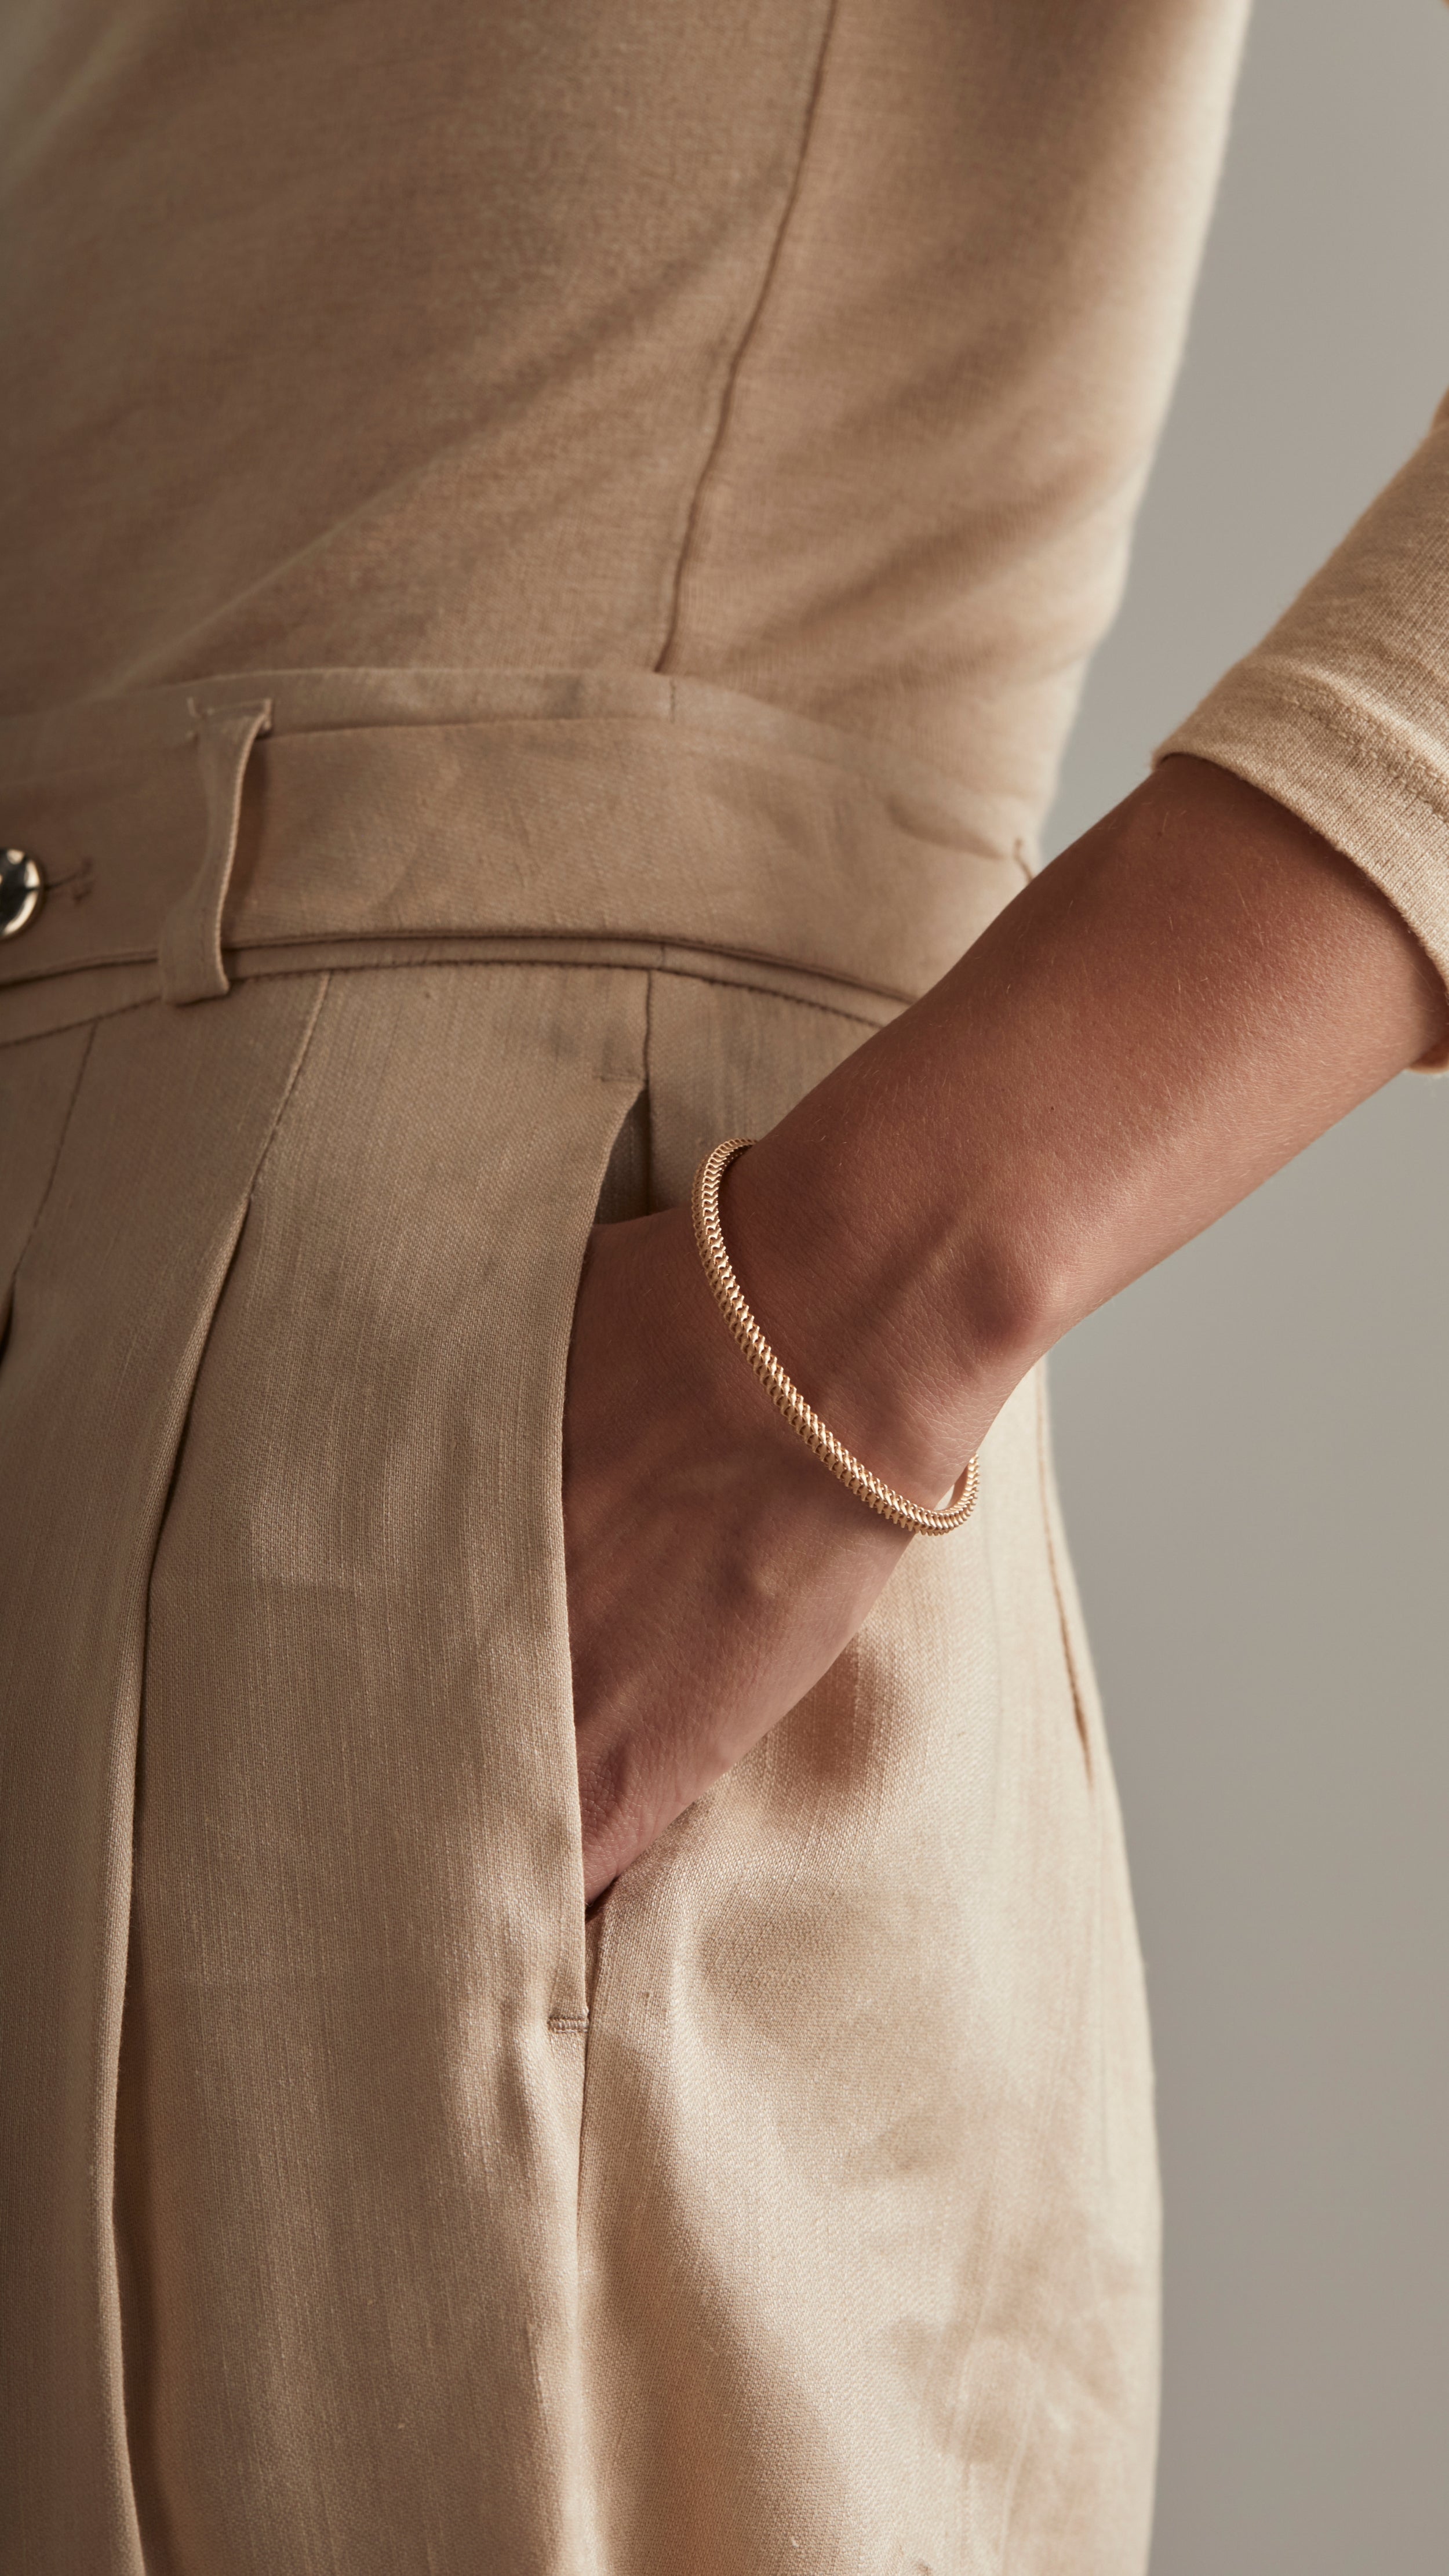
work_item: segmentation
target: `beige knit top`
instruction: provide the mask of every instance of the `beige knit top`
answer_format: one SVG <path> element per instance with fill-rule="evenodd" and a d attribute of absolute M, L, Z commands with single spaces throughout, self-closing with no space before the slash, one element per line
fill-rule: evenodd
<path fill-rule="evenodd" d="M 700 678 L 916 753 L 975 790 L 999 838 L 1029 843 L 1047 803 L 1085 665 L 1118 600 L 1131 524 L 1170 389 L 1221 150 L 1245 0 L 437 0 L 433 0 L 10 0 L 0 28 L 0 317 L 7 395 L 0 409 L 0 712 L 265 664 L 652 670 Z M 1449 972 L 1449 420 L 1444 420 L 1289 615 L 1173 739 L 1257 779 L 1371 871 Z"/>

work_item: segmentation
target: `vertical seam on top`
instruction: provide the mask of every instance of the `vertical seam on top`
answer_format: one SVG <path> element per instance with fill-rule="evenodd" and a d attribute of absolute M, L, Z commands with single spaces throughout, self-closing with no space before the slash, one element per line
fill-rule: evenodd
<path fill-rule="evenodd" d="M 654 668 L 662 673 L 679 631 L 685 575 L 694 550 L 704 498 L 725 445 L 743 364 L 756 336 L 773 286 L 784 246 L 798 202 L 824 84 L 825 65 L 837 18 L 839 0 L 830 0 L 807 105 L 796 164 L 757 295 L 727 371 L 714 434 L 691 501 L 676 565 L 667 629 Z"/>

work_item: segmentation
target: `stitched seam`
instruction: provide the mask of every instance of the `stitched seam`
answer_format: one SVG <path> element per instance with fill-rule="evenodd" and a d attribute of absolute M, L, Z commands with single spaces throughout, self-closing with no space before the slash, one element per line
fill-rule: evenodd
<path fill-rule="evenodd" d="M 862 1013 L 852 1013 L 837 1006 L 812 1001 L 768 984 L 708 974 L 690 968 L 657 963 L 645 970 L 648 975 L 667 974 L 725 991 L 743 991 L 874 1030 L 889 1024 Z M 526 969 L 528 965 L 540 966 L 546 971 L 621 972 L 638 972 L 637 967 L 598 965 L 586 960 L 494 959 L 490 960 L 445 960 L 433 962 L 456 971 L 465 971 L 472 965 L 485 972 L 498 968 Z M 410 971 L 406 969 L 382 969 L 378 971 Z M 331 971 L 363 971 L 340 968 Z"/>
<path fill-rule="evenodd" d="M 331 980 L 330 970 L 314 971 L 318 989 L 289 1074 L 253 1166 L 195 1364 L 190 1391 L 177 1438 L 146 1577 L 146 1614 L 141 1665 L 143 1700 L 150 1625 L 150 1587 L 159 1548 L 170 1509 L 188 1431 L 195 1390 L 205 1364 L 217 1318 L 249 1220 L 257 1183 L 268 1159 L 312 1047 L 320 1015 Z"/>
<path fill-rule="evenodd" d="M 608 931 L 425 931 L 416 933 L 385 931 L 353 933 L 318 932 L 303 938 L 230 944 L 235 981 L 266 980 L 275 975 L 346 971 L 390 971 L 416 965 L 582 965 L 593 971 L 668 972 L 726 984 L 743 978 L 711 975 L 677 958 L 710 955 L 736 959 L 762 976 L 771 971 L 868 995 L 895 1012 L 921 996 L 873 985 L 861 978 L 785 959 L 767 961 L 715 943 Z M 305 959 L 300 964 L 237 968 L 235 960 L 243 954 L 284 957 L 296 948 L 321 949 L 407 945 L 457 948 L 474 943 L 527 948 L 536 953 L 525 956 L 360 957 L 351 962 L 330 957 L 325 968 Z M 139 951 L 81 959 L 38 976 L 0 984 L 0 1014 L 11 993 L 41 992 L 81 974 L 103 974 L 122 967 L 154 964 L 154 955 Z M 114 1015 L 118 1010 L 147 1007 L 164 997 L 154 990 L 122 1003 L 78 1011 L 77 1021 Z M 604 959 L 559 958 L 547 951 L 561 946 L 636 950 L 634 956 Z M 0 1044 L 23 1043 L 43 1031 L 33 1029 L 10 1039 L 0 1033 Z M 748 988 L 777 992 L 777 986 L 751 982 Z M 807 1007 L 834 1009 L 835 1005 L 806 1003 Z M 844 1016 L 866 1018 L 869 1014 L 844 1012 Z"/>
<path fill-rule="evenodd" d="M 264 980 L 274 975 L 339 971 L 383 971 L 416 965 L 583 964 L 598 972 L 595 961 L 575 958 L 558 959 L 549 952 L 551 934 L 530 932 L 398 933 L 385 931 L 358 935 L 319 933 L 306 939 L 235 944 L 232 953 L 235 981 Z M 624 933 L 578 931 L 554 934 L 554 944 L 652 953 L 604 959 L 602 970 L 699 973 L 701 980 L 731 981 L 676 962 L 679 953 L 744 958 L 740 951 L 682 940 L 655 940 Z M 306 958 L 300 964 L 236 968 L 235 959 L 242 953 L 283 958 L 296 948 L 329 949 L 409 944 L 451 948 L 455 953 L 430 957 L 362 956 L 349 963 L 331 956 L 325 968 Z M 13 994 L 42 993 L 82 974 L 105 975 L 130 966 L 151 966 L 155 959 L 139 952 L 82 960 L 49 973 L 0 986 L 0 1014 Z M 863 979 L 781 959 L 773 971 L 867 994 L 898 1010 L 920 997 L 866 983 Z M 156 989 L 122 1002 L 79 1010 L 70 1025 L 149 1005 L 165 998 Z M 460 946 L 487 944 L 533 949 L 533 955 L 514 957 L 455 954 Z M 44 1032 L 33 1029 L 8 1038 L 0 1031 L 0 1045 L 19 1043 Z M 749 961 L 756 974 L 771 972 L 770 964 L 757 958 Z"/>
<path fill-rule="evenodd" d="M 680 626 L 684 580 L 695 546 L 705 497 L 725 446 L 742 368 L 756 337 L 765 312 L 800 195 L 824 85 L 825 67 L 836 22 L 838 0 L 830 0 L 806 111 L 796 165 L 756 300 L 732 358 L 722 393 L 715 431 L 692 498 L 676 565 L 667 631 L 654 668 L 662 673 L 675 644 Z"/>
<path fill-rule="evenodd" d="M 315 975 L 318 988 L 291 1069 L 258 1152 L 238 1213 L 234 1231 L 196 1358 L 191 1383 L 173 1451 L 165 1491 L 154 1531 L 145 1577 L 140 1671 L 141 1709 L 144 1714 L 146 1679 L 150 1653 L 151 1587 L 185 1449 L 196 1389 L 208 1356 L 217 1320 L 251 1216 L 256 1186 L 273 1147 L 310 1052 L 331 978 L 330 969 Z M 145 1731 L 138 1727 L 137 1764 L 141 1757 Z"/>
<path fill-rule="evenodd" d="M 59 1020 L 45 1027 L 20 1032 L 12 1036 L 0 1035 L 0 1048 L 19 1047 L 40 1042 L 46 1037 L 89 1024 L 93 1033 L 102 1022 L 125 1013 L 155 1007 L 158 997 L 153 994 L 128 1002 L 116 1004 L 107 1008 L 78 1011 L 74 1018 Z"/>
<path fill-rule="evenodd" d="M 315 966 L 269 969 L 262 975 L 237 977 L 237 984 L 318 973 L 471 971 L 488 972 L 497 970 L 565 972 L 669 974 L 724 990 L 745 991 L 872 1029 L 890 1025 L 869 1014 L 851 1012 L 837 1005 L 816 1002 L 766 983 L 704 973 L 696 969 L 657 962 L 643 969 L 633 965 L 574 958 L 434 959 L 415 966 L 405 965 L 370 966 L 364 962 L 353 968 L 335 963 L 324 971 Z M 903 1009 L 909 1006 L 900 996 L 881 996 Z"/>
<path fill-rule="evenodd" d="M 3 1291 L 6 1304 L 12 1299 L 27 1254 L 40 1225 L 54 1187 L 64 1154 L 64 1149 L 95 1039 L 96 1026 L 93 1022 L 86 1037 L 44 1191 L 17 1255 L 10 1278 Z"/>
<path fill-rule="evenodd" d="M 112 1925 L 124 1919 L 127 1926 L 118 2005 L 102 2004 L 103 2015 L 115 2014 L 104 2030 L 105 2082 L 95 2147 L 109 2201 L 114 2208 L 120 2063 L 133 1951 L 137 1821 L 140 1813 L 146 1744 L 145 1710 L 152 1641 L 152 1589 L 161 1546 L 171 1514 L 198 1384 L 249 1219 L 254 1188 L 311 1047 L 330 978 L 325 969 L 290 1071 L 255 1162 L 237 1217 L 194 1359 L 190 1381 L 138 1576 L 139 1611 L 135 1669 L 128 1679 L 124 1722 L 119 1694 L 112 1710 L 109 1783 L 116 1795 L 128 1771 L 132 1798 L 123 1847 L 110 1858 Z M 104 2288 L 108 2337 L 125 2385 L 124 2330 L 121 2315 L 118 2241 L 113 2227 Z M 124 2478 L 124 2496 L 133 2530 L 136 2507 L 130 2470 Z M 120 1738 L 122 1723 L 130 1726 L 129 1758 Z"/>
<path fill-rule="evenodd" d="M 374 969 L 333 964 L 324 970 L 313 966 L 269 970 L 266 975 L 234 977 L 233 990 L 249 983 L 346 972 L 523 971 L 531 964 L 552 972 L 631 973 L 642 971 L 634 966 L 597 965 L 583 960 L 523 960 L 502 958 L 485 960 L 433 960 L 420 967 L 399 966 Z M 746 992 L 873 1031 L 891 1024 L 864 1013 L 853 1013 L 838 1006 L 815 1002 L 772 985 L 728 977 L 710 976 L 683 967 L 655 966 L 643 971 L 667 974 L 722 990 Z M 0 1049 L 29 1045 L 89 1022 L 97 1026 L 104 1020 L 155 1006 L 155 995 L 141 1000 L 87 1013 L 9 1038 L 0 1035 Z"/>
<path fill-rule="evenodd" d="M 651 975 L 668 974 L 687 981 L 695 981 L 719 990 L 747 992 L 797 1008 L 802 1008 L 873 1030 L 889 1024 L 864 1013 L 853 1013 L 838 1006 L 810 1000 L 766 983 L 758 983 L 739 978 L 712 975 L 682 966 L 656 964 L 646 971 Z M 550 971 L 631 972 L 639 970 L 628 968 L 599 967 L 582 960 L 530 961 L 501 960 L 456 962 L 460 968 L 479 961 L 486 972 L 494 964 L 506 967 L 540 962 Z"/>

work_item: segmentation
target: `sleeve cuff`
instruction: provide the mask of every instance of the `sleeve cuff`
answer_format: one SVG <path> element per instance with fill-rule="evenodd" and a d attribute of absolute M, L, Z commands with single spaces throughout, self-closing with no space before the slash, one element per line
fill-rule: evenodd
<path fill-rule="evenodd" d="M 1153 754 L 1153 766 L 1174 753 L 1190 754 L 1231 770 L 1299 816 L 1368 875 L 1414 931 L 1449 989 L 1449 785 L 1441 761 L 1421 752 L 1401 709 L 1367 702 L 1360 685 L 1352 688 L 1290 656 L 1275 654 L 1269 644 L 1235 667 Z M 1449 1069 L 1448 1037 L 1413 1069 L 1435 1073 Z"/>

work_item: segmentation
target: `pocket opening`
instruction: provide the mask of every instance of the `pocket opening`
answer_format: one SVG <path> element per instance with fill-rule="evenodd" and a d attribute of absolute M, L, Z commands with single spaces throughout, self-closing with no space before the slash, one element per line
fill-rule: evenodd
<path fill-rule="evenodd" d="M 626 1221 L 650 1213 L 652 1148 L 649 1096 L 647 1088 L 641 1089 L 624 1116 L 617 1131 L 604 1174 L 593 1221 L 600 1225 Z"/>

